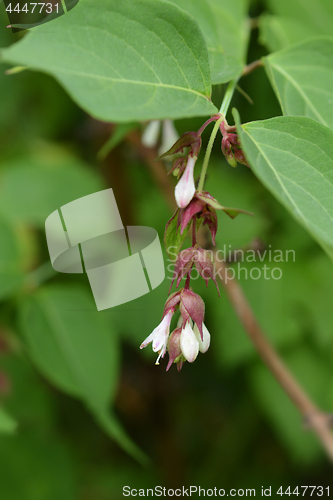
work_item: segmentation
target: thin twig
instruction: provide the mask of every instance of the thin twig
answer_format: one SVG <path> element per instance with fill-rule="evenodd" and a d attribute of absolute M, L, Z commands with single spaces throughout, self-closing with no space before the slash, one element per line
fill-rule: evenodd
<path fill-rule="evenodd" d="M 241 287 L 236 279 L 226 279 L 228 268 L 226 264 L 216 259 L 216 267 L 227 294 L 232 305 L 247 334 L 260 356 L 284 391 L 301 414 L 307 427 L 312 429 L 317 435 L 331 461 L 333 462 L 333 435 L 330 428 L 332 421 L 331 416 L 321 411 L 314 403 L 296 380 L 273 347 L 267 339 L 256 318 Z M 154 153 L 143 147 L 139 150 L 146 162 L 156 182 L 160 187 L 171 209 L 174 210 L 175 205 L 172 184 L 165 174 L 165 169 L 162 162 L 153 162 Z M 137 136 L 135 140 L 132 135 L 131 142 L 137 145 L 139 137 Z M 164 175 L 165 181 L 161 181 Z"/>
<path fill-rule="evenodd" d="M 254 345 L 257 351 L 287 395 L 302 415 L 307 426 L 315 432 L 323 445 L 331 461 L 333 461 L 333 435 L 330 429 L 331 420 L 331 416 L 321 411 L 312 401 L 290 372 L 267 339 L 256 318 L 241 287 L 236 279 L 228 279 L 228 268 L 225 263 L 216 261 L 216 268 L 231 303 L 248 336 Z"/>
<path fill-rule="evenodd" d="M 263 66 L 263 63 L 261 59 L 254 61 L 251 63 L 245 66 L 242 73 L 242 76 L 246 76 L 247 75 L 256 69 Z"/>

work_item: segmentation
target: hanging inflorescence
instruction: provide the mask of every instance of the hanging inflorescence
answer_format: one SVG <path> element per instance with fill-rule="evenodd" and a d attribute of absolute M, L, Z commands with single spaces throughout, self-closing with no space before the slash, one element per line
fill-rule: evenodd
<path fill-rule="evenodd" d="M 143 348 L 152 343 L 153 352 L 158 352 L 157 365 L 168 351 L 169 357 L 167 371 L 174 362 L 181 369 L 185 361 L 194 362 L 199 352 L 206 352 L 210 344 L 210 335 L 204 323 L 205 305 L 201 297 L 190 288 L 191 272 L 194 266 L 208 286 L 209 279 L 213 279 L 219 294 L 219 290 L 215 275 L 215 268 L 211 252 L 199 246 L 197 240 L 197 232 L 201 224 L 207 226 L 210 231 L 214 246 L 218 225 L 216 210 L 223 210 L 232 218 L 243 211 L 222 206 L 209 192 L 196 188 L 194 176 L 194 170 L 202 145 L 201 135 L 206 126 L 213 121 L 219 121 L 222 135 L 222 150 L 229 164 L 235 167 L 237 162 L 246 163 L 237 134 L 228 132 L 222 115 L 216 115 L 203 124 L 198 132 L 185 132 L 160 159 L 169 156 L 174 158 L 170 172 L 179 179 L 175 189 L 175 197 L 178 207 L 175 213 L 166 225 L 165 238 L 166 250 L 176 237 L 178 244 L 173 277 L 170 288 L 169 293 L 175 280 L 177 289 L 182 280 L 186 279 L 184 287 L 170 296 L 165 304 L 161 322 L 139 347 Z M 192 230 L 192 246 L 186 249 L 180 250 L 186 234 Z M 179 311 L 180 312 L 176 328 L 170 333 L 170 327 L 173 316 Z"/>

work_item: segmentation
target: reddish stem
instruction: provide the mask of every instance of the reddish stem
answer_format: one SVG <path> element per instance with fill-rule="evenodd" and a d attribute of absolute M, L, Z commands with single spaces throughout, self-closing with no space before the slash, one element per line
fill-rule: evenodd
<path fill-rule="evenodd" d="M 220 117 L 220 115 L 215 115 L 212 117 L 203 124 L 197 132 L 200 136 L 204 130 L 210 123 L 219 119 Z"/>
<path fill-rule="evenodd" d="M 192 246 L 194 247 L 196 244 L 196 218 L 194 218 L 192 224 Z"/>
<path fill-rule="evenodd" d="M 185 287 L 183 288 L 188 289 L 189 289 L 190 285 L 191 273 L 193 265 L 193 263 L 189 271 L 188 272 L 186 280 Z"/>

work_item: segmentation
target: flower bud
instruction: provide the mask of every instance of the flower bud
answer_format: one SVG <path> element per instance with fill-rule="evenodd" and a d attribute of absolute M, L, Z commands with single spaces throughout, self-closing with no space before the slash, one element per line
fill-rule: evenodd
<path fill-rule="evenodd" d="M 195 265 L 198 272 L 206 282 L 206 286 L 208 286 L 208 280 L 211 279 L 213 280 L 216 286 L 219 294 L 219 290 L 215 275 L 215 268 L 211 253 L 209 250 L 205 250 L 199 247 L 196 252 L 195 259 Z"/>
<path fill-rule="evenodd" d="M 190 318 L 197 324 L 201 335 L 202 333 L 202 325 L 204 318 L 205 306 L 203 301 L 199 295 L 188 289 L 182 289 L 181 294 L 180 311 L 185 325 Z"/>
<path fill-rule="evenodd" d="M 179 290 L 170 295 L 165 304 L 164 309 L 163 316 L 165 316 L 169 311 L 173 311 L 174 312 L 180 302 L 181 298 L 181 294 L 182 290 Z"/>
<path fill-rule="evenodd" d="M 199 352 L 199 343 L 189 322 L 187 321 L 181 331 L 180 340 L 180 347 L 183 355 L 188 362 L 193 362 L 196 358 Z"/>
<path fill-rule="evenodd" d="M 173 120 L 167 119 L 163 121 L 162 126 L 162 141 L 161 145 L 159 149 L 159 155 L 163 154 L 163 152 L 170 149 L 174 143 L 178 140 L 179 136 L 179 135 L 174 125 L 174 124 Z"/>
<path fill-rule="evenodd" d="M 171 366 L 177 359 L 182 353 L 180 345 L 180 340 L 182 328 L 176 328 L 171 334 L 169 338 L 167 347 L 169 355 L 169 361 L 166 370 L 167 372 Z"/>
<path fill-rule="evenodd" d="M 184 250 L 179 253 L 176 260 L 172 281 L 170 286 L 170 290 L 176 278 L 177 278 L 176 286 L 178 287 L 180 282 L 187 273 L 189 273 L 192 267 L 195 254 L 196 254 L 196 247 L 191 247 Z"/>
<path fill-rule="evenodd" d="M 179 157 L 174 159 L 172 166 L 167 175 L 168 175 L 171 173 L 178 178 L 184 171 L 186 166 L 186 158 L 182 157 Z"/>
<path fill-rule="evenodd" d="M 180 228 L 181 226 L 180 234 L 183 234 L 184 230 L 188 226 L 189 222 L 193 219 L 196 214 L 200 214 L 204 208 L 205 204 L 195 197 L 194 197 L 187 206 L 183 209 L 179 210 L 178 221 L 178 228 L 180 224 Z"/>
<path fill-rule="evenodd" d="M 197 157 L 195 156 L 193 157 L 189 156 L 185 170 L 181 178 L 177 184 L 175 190 L 175 196 L 177 204 L 180 208 L 185 208 L 189 204 L 193 197 L 196 191 L 195 187 L 194 178 L 194 168 Z"/>
<path fill-rule="evenodd" d="M 176 141 L 170 149 L 156 159 L 161 159 L 178 153 L 182 153 L 185 148 L 190 148 L 190 156 L 198 156 L 201 146 L 201 139 L 200 135 L 196 132 L 186 132 Z"/>
<path fill-rule="evenodd" d="M 154 120 L 149 122 L 144 131 L 142 135 L 141 140 L 142 144 L 146 147 L 151 148 L 155 147 L 158 141 L 158 138 L 160 130 L 161 122 L 158 120 Z"/>
<path fill-rule="evenodd" d="M 226 157 L 228 164 L 234 168 L 237 167 L 237 161 L 234 155 L 232 154 L 228 154 Z"/>
<path fill-rule="evenodd" d="M 202 217 L 203 221 L 203 225 L 207 225 L 211 233 L 213 245 L 215 246 L 216 244 L 216 236 L 218 224 L 218 219 L 215 210 L 211 208 L 211 209 L 204 212 L 203 211 Z"/>
<path fill-rule="evenodd" d="M 194 325 L 193 331 L 199 343 L 199 348 L 200 352 L 205 353 L 208 349 L 210 345 L 210 334 L 204 323 L 202 323 L 202 334 L 203 332 L 202 339 L 197 326 L 198 325 Z"/>

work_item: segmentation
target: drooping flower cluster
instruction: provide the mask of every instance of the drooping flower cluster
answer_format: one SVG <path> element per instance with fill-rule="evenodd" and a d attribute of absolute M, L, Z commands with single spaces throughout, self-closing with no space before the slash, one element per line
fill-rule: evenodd
<path fill-rule="evenodd" d="M 162 321 L 145 340 L 139 348 L 143 348 L 152 342 L 153 351 L 159 353 L 156 364 L 159 364 L 159 360 L 165 356 L 167 349 L 169 354 L 168 370 L 173 363 L 176 363 L 179 371 L 185 361 L 192 362 L 195 360 L 199 352 L 206 352 L 210 344 L 210 335 L 206 327 L 203 322 L 204 318 L 205 306 L 203 301 L 200 296 L 188 289 L 183 288 L 170 296 L 165 304 Z M 180 311 L 180 317 L 176 328 L 170 333 L 170 326 L 172 317 L 178 308 Z"/>
<path fill-rule="evenodd" d="M 227 132 L 224 121 L 220 124 L 220 129 L 223 137 L 221 145 L 221 148 L 224 155 L 229 164 L 233 167 L 237 167 L 237 163 L 245 164 L 243 165 L 249 166 L 242 150 L 238 135 L 234 133 Z"/>
<path fill-rule="evenodd" d="M 178 207 L 175 213 L 166 225 L 165 238 L 165 245 L 169 254 L 169 246 L 178 250 L 174 268 L 174 273 L 169 292 L 176 280 L 177 289 L 182 279 L 186 277 L 185 287 L 172 294 L 166 302 L 161 322 L 141 345 L 141 349 L 152 343 L 153 352 L 159 352 L 156 364 L 163 358 L 168 350 L 169 356 L 167 371 L 173 363 L 177 364 L 178 371 L 182 368 L 184 361 L 194 362 L 199 352 L 206 352 L 210 344 L 210 335 L 203 322 L 205 307 L 203 300 L 190 289 L 191 270 L 195 267 L 208 286 L 209 279 L 213 280 L 219 293 L 211 252 L 199 247 L 196 236 L 200 224 L 207 225 L 211 233 L 214 246 L 218 222 L 216 210 L 222 210 L 232 218 L 244 211 L 222 206 L 209 192 L 195 189 L 194 170 L 201 147 L 201 135 L 208 123 L 221 119 L 221 114 L 211 117 L 197 132 L 187 132 L 180 137 L 168 151 L 159 157 L 159 160 L 172 155 L 173 161 L 170 171 L 179 179 L 175 189 L 175 197 Z M 220 126 L 222 137 L 222 150 L 231 166 L 236 166 L 237 161 L 246 164 L 237 135 L 226 131 L 223 120 Z M 192 226 L 192 247 L 180 250 L 185 236 Z M 171 319 L 179 307 L 180 317 L 176 328 L 170 333 Z"/>

